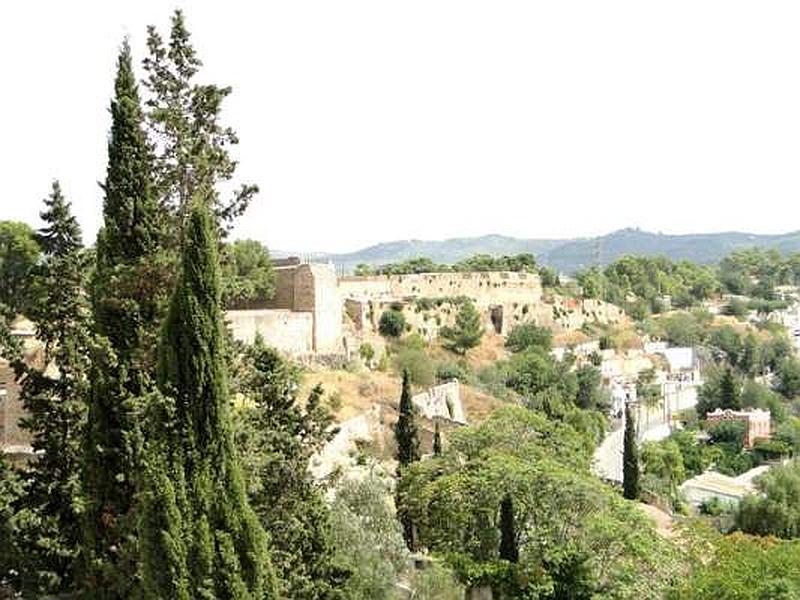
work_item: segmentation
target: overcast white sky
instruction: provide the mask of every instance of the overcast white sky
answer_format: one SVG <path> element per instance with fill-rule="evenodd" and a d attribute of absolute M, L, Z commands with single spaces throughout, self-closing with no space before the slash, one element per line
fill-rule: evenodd
<path fill-rule="evenodd" d="M 166 30 L 171 9 L 183 5 L 195 45 L 206 64 L 204 80 L 234 86 L 223 116 L 240 132 L 240 178 L 259 183 L 262 192 L 236 228 L 236 236 L 258 238 L 277 249 L 345 251 L 381 241 L 501 233 L 526 237 L 592 236 L 630 225 L 665 232 L 740 230 L 776 233 L 800 228 L 797 205 L 800 187 L 800 2 L 719 0 L 502 2 L 457 0 L 204 2 L 124 1 L 28 1 L 3 3 L 0 13 L 0 166 L 0 219 L 18 219 L 34 223 L 52 177 L 59 177 L 91 241 L 99 224 L 102 195 L 96 183 L 104 177 L 109 100 L 117 50 L 122 37 L 129 33 L 137 60 L 143 56 L 146 24 L 154 23 Z"/>

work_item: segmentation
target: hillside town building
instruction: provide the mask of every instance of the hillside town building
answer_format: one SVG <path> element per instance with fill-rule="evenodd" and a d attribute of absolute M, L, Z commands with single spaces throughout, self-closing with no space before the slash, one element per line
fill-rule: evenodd
<path fill-rule="evenodd" d="M 758 439 L 769 439 L 771 432 L 770 424 L 771 420 L 770 410 L 754 409 L 747 409 L 738 411 L 727 409 L 717 409 L 714 411 L 706 414 L 706 421 L 710 424 L 714 424 L 727 421 L 733 421 L 745 423 L 745 435 L 744 446 L 751 449 Z"/>

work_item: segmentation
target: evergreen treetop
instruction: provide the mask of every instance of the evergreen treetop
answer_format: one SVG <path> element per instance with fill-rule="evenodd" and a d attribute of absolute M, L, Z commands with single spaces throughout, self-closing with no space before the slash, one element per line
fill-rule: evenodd
<path fill-rule="evenodd" d="M 165 219 L 159 208 L 152 180 L 152 157 L 143 122 L 144 118 L 132 65 L 130 49 L 126 39 L 120 50 L 110 109 L 112 121 L 108 144 L 108 162 L 104 185 L 103 226 L 98 233 L 95 268 L 90 290 L 99 350 L 95 354 L 83 466 L 86 506 L 84 527 L 87 592 L 105 598 L 123 598 L 136 573 L 134 527 L 128 518 L 133 505 L 137 467 L 135 453 L 141 442 L 137 424 L 131 417 L 131 404 L 154 387 L 155 349 L 159 327 L 164 314 L 173 269 L 163 249 Z"/>
<path fill-rule="evenodd" d="M 623 496 L 628 499 L 633 500 L 638 499 L 640 492 L 640 472 L 635 421 L 629 404 L 626 404 L 625 411 L 625 423 L 623 447 Z"/>
<path fill-rule="evenodd" d="M 39 231 L 39 240 L 44 252 L 43 262 L 33 272 L 36 301 L 30 313 L 36 324 L 37 338 L 45 347 L 38 360 L 27 362 L 18 357 L 14 364 L 17 380 L 21 386 L 20 398 L 27 413 L 20 425 L 31 433 L 35 458 L 27 465 L 22 492 L 14 508 L 17 527 L 9 554 L 24 561 L 24 566 L 14 569 L 20 588 L 31 596 L 76 589 L 76 563 L 80 546 L 80 467 L 88 378 L 90 338 L 88 309 L 83 291 L 84 260 L 79 226 L 63 196 L 58 182 L 54 182 L 41 216 L 47 225 Z"/>
<path fill-rule="evenodd" d="M 98 260 L 101 267 L 123 263 L 133 263 L 158 250 L 161 241 L 163 220 L 158 213 L 158 205 L 152 180 L 152 163 L 151 152 L 144 129 L 144 118 L 133 68 L 129 44 L 127 38 L 123 43 L 118 59 L 113 99 L 110 108 L 112 122 L 108 145 L 108 162 L 105 182 L 103 186 L 105 197 L 103 208 L 104 219 L 102 241 L 98 248 Z"/>
<path fill-rule="evenodd" d="M 721 377 L 719 386 L 720 402 L 720 407 L 724 409 L 738 410 L 742 408 L 740 390 L 731 366 L 726 368 Z"/>
<path fill-rule="evenodd" d="M 176 10 L 172 17 L 170 35 L 167 43 L 153 26 L 148 27 L 148 55 L 144 62 L 147 78 L 145 83 L 151 95 L 147 101 L 149 127 L 156 146 L 156 166 L 157 184 L 163 207 L 172 215 L 177 217 L 177 224 L 180 229 L 188 213 L 191 200 L 202 189 L 222 226 L 226 226 L 245 211 L 251 199 L 258 191 L 258 186 L 251 184 L 242 185 L 228 202 L 221 200 L 216 189 L 217 184 L 230 181 L 234 176 L 238 163 L 231 157 L 229 148 L 239 142 L 236 132 L 231 128 L 221 124 L 220 114 L 223 101 L 232 92 L 231 88 L 197 83 L 195 78 L 203 64 L 193 47 L 182 11 Z"/>

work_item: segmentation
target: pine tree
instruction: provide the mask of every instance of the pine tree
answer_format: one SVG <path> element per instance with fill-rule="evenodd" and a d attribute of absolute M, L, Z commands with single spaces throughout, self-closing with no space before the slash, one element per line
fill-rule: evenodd
<path fill-rule="evenodd" d="M 419 438 L 414 407 L 411 394 L 409 374 L 407 368 L 403 373 L 402 388 L 398 419 L 394 429 L 397 448 L 398 476 L 402 475 L 404 468 L 421 458 Z M 403 528 L 403 533 L 406 544 L 411 551 L 416 550 L 416 528 L 408 511 L 398 508 L 398 518 Z M 402 498 L 398 496 L 395 503 L 399 507 L 406 505 Z"/>
<path fill-rule="evenodd" d="M 26 487 L 17 507 L 17 518 L 23 526 L 19 542 L 19 555 L 26 563 L 19 569 L 20 587 L 30 595 L 74 590 L 76 561 L 80 546 L 80 517 L 79 513 L 81 444 L 85 425 L 90 343 L 89 312 L 83 291 L 83 275 L 85 268 L 80 228 L 61 192 L 58 182 L 54 182 L 41 217 L 47 225 L 37 234 L 45 258 L 33 275 L 37 302 L 31 307 L 30 316 L 36 324 L 36 337 L 44 346 L 38 365 L 15 360 L 16 377 L 21 384 L 21 398 L 27 413 L 21 425 L 33 435 L 32 445 L 36 456 L 25 473 Z"/>
<path fill-rule="evenodd" d="M 634 500 L 638 498 L 640 493 L 638 448 L 636 434 L 635 423 L 629 403 L 625 406 L 625 421 L 623 455 L 623 496 L 628 499 Z"/>
<path fill-rule="evenodd" d="M 720 408 L 725 409 L 737 410 L 741 409 L 741 398 L 739 389 L 733 372 L 731 368 L 727 367 L 723 373 L 719 384 L 720 402 Z"/>
<path fill-rule="evenodd" d="M 85 447 L 84 478 L 87 501 L 84 535 L 88 593 L 106 598 L 123 597 L 133 581 L 136 567 L 131 537 L 136 529 L 126 518 L 132 507 L 136 469 L 134 453 L 135 423 L 130 420 L 130 404 L 154 387 L 155 351 L 159 325 L 165 311 L 171 270 L 161 247 L 163 240 L 163 223 L 152 182 L 152 157 L 143 126 L 143 116 L 127 39 L 120 50 L 111 108 L 112 123 L 108 146 L 108 158 L 103 209 L 104 221 L 97 240 L 96 263 L 91 292 L 96 330 L 104 348 L 97 354 L 92 375 L 93 382 Z"/>
<path fill-rule="evenodd" d="M 479 343 L 484 333 L 484 329 L 481 324 L 481 319 L 480 314 L 471 301 L 463 302 L 455 319 L 455 325 L 452 327 L 443 327 L 440 332 L 441 337 L 444 339 L 446 347 L 460 354 L 464 354 L 470 349 L 476 347 Z"/>
<path fill-rule="evenodd" d="M 267 536 L 247 500 L 243 476 L 233 444 L 226 369 L 226 349 L 221 310 L 216 228 L 204 197 L 194 200 L 183 246 L 181 273 L 173 295 L 159 351 L 159 386 L 163 397 L 148 403 L 149 414 L 156 419 L 149 425 L 140 527 L 141 560 L 145 597 L 166 599 L 211 598 L 249 599 L 278 597 L 277 586 L 270 561 Z"/>
<path fill-rule="evenodd" d="M 519 553 L 517 545 L 515 518 L 514 509 L 512 499 L 510 494 L 506 494 L 503 498 L 500 507 L 500 526 L 501 540 L 499 550 L 499 557 L 510 562 L 515 563 L 519 561 Z"/>
<path fill-rule="evenodd" d="M 232 92 L 231 88 L 196 83 L 195 78 L 203 64 L 192 46 L 182 11 L 176 10 L 172 18 L 170 36 L 167 46 L 154 26 L 148 27 L 148 57 L 143 61 L 147 76 L 146 85 L 151 94 L 148 100 L 148 123 L 152 138 L 157 140 L 156 175 L 162 204 L 168 213 L 177 217 L 178 230 L 183 226 L 191 200 L 198 191 L 205 190 L 221 225 L 225 226 L 244 212 L 258 188 L 253 184 L 242 185 L 228 202 L 221 200 L 215 190 L 217 184 L 228 182 L 234 177 L 237 163 L 230 155 L 229 147 L 238 144 L 238 136 L 234 130 L 221 124 L 220 114 L 223 101 Z"/>
<path fill-rule="evenodd" d="M 442 447 L 442 442 L 439 421 L 435 421 L 435 426 L 433 442 L 433 454 L 437 457 L 441 456 L 443 448 Z"/>

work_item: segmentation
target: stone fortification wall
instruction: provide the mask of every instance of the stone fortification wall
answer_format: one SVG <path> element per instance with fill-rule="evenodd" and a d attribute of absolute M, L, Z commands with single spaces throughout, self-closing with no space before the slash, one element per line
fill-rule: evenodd
<path fill-rule="evenodd" d="M 482 306 L 476 302 L 486 331 L 506 335 L 517 325 L 532 323 L 549 328 L 556 334 L 580 330 L 585 323 L 617 324 L 625 319 L 624 313 L 615 306 L 591 300 L 578 300 L 556 296 L 548 301 L 516 301 L 504 303 L 486 303 Z M 344 304 L 347 315 L 357 331 L 377 332 L 380 317 L 384 311 L 396 308 L 402 310 L 410 331 L 421 335 L 424 339 L 433 340 L 443 326 L 452 326 L 459 309 L 459 300 L 445 297 L 432 302 L 411 298 L 400 300 L 387 298 L 363 300 L 347 298 Z"/>
<path fill-rule="evenodd" d="M 305 265 L 306 269 L 299 271 L 303 274 L 299 279 L 296 295 L 300 298 L 296 310 L 302 310 L 307 307 L 311 310 L 314 316 L 314 344 L 315 352 L 322 353 L 333 353 L 341 351 L 343 332 L 342 328 L 343 312 L 343 302 L 337 286 L 337 277 L 332 265 Z M 313 288 L 308 293 L 306 283 L 309 279 Z M 308 298 L 312 299 L 310 304 L 304 304 Z"/>
<path fill-rule="evenodd" d="M 470 273 L 428 273 L 400 275 L 357 277 L 341 277 L 338 286 L 343 297 L 366 300 L 402 299 L 412 297 L 435 298 L 465 296 L 472 298 L 478 306 L 516 302 L 538 302 L 542 297 L 542 287 L 538 275 L 529 273 L 507 272 L 474 272 Z"/>
<path fill-rule="evenodd" d="M 234 338 L 251 344 L 255 339 L 259 333 L 266 343 L 292 355 L 305 355 L 310 354 L 314 351 L 313 342 L 313 314 L 308 312 L 295 312 L 283 309 L 261 309 L 257 310 L 231 310 L 226 313 L 226 322 L 230 328 Z"/>
<path fill-rule="evenodd" d="M 298 262 L 281 263 L 274 269 L 276 288 L 275 296 L 258 309 L 229 311 L 228 316 L 234 337 L 244 341 L 252 341 L 257 331 L 270 344 L 282 351 L 294 355 L 321 354 L 335 354 L 343 351 L 342 313 L 343 305 L 337 287 L 336 275 L 332 265 L 320 264 L 302 264 Z"/>
<path fill-rule="evenodd" d="M 376 329 L 381 313 L 393 306 L 401 306 L 410 328 L 427 339 L 435 338 L 441 326 L 451 325 L 458 307 L 452 300 L 462 296 L 470 298 L 481 312 L 486 329 L 506 336 L 515 325 L 532 322 L 560 333 L 579 330 L 587 321 L 613 325 L 624 320 L 624 313 L 616 306 L 592 299 L 583 300 L 550 294 L 544 296 L 538 275 L 513 272 L 480 272 L 476 273 L 440 273 L 340 278 L 339 289 L 345 301 L 345 310 L 358 330 Z M 435 308 L 420 309 L 420 300 L 442 300 Z"/>
<path fill-rule="evenodd" d="M 295 278 L 297 270 L 297 266 L 287 266 L 289 267 L 275 268 L 273 270 L 275 278 L 275 294 L 273 298 L 264 303 L 264 308 L 277 309 L 295 310 Z"/>

